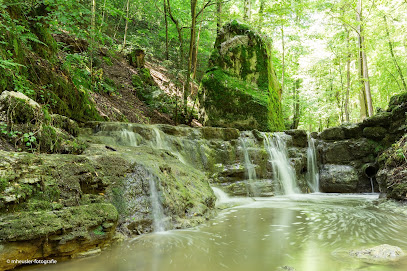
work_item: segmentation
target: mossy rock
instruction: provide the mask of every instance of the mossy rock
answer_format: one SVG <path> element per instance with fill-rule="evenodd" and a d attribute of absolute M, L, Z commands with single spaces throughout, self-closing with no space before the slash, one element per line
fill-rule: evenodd
<path fill-rule="evenodd" d="M 210 68 L 205 75 L 202 81 L 203 94 L 201 99 L 204 110 L 205 125 L 235 128 L 243 130 L 250 129 L 257 129 L 261 131 L 274 131 L 283 130 L 284 126 L 282 118 L 281 105 L 279 96 L 281 88 L 278 82 L 267 45 L 262 38 L 247 26 L 236 21 L 233 21 L 223 27 L 216 40 L 214 50 L 210 58 L 209 64 Z"/>
<path fill-rule="evenodd" d="M 11 125 L 15 123 L 17 124 L 34 123 L 39 122 L 42 118 L 43 114 L 41 110 L 41 106 L 37 103 L 23 94 L 18 92 L 8 91 L 4 91 L 0 96 L 0 114 L 4 114 L 7 122 Z"/>

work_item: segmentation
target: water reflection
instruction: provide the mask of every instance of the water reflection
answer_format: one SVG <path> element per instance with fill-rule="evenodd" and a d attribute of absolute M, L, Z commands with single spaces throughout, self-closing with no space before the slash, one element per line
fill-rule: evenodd
<path fill-rule="evenodd" d="M 259 198 L 254 202 L 223 211 L 218 217 L 199 227 L 192 230 L 183 230 L 142 236 L 115 247 L 96 257 L 72 261 L 52 266 L 41 267 L 42 270 L 107 270 L 128 271 L 132 270 L 161 271 L 187 271 L 232 270 L 236 271 L 259 270 L 275 271 L 282 266 L 293 266 L 297 271 L 356 270 L 407 270 L 407 262 L 403 261 L 390 265 L 373 265 L 349 258 L 347 252 L 352 249 L 375 246 L 381 244 L 397 245 L 407 252 L 407 225 L 405 217 L 380 211 L 372 202 L 378 195 L 355 196 L 351 195 L 316 195 L 297 195 L 293 197 L 278 197 L 269 199 Z"/>

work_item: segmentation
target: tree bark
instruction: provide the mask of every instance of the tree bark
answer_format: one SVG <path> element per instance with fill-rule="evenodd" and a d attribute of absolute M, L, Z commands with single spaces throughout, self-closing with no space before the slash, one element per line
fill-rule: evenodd
<path fill-rule="evenodd" d="M 169 60 L 169 45 L 168 28 L 168 24 L 167 11 L 167 7 L 166 0 L 163 0 L 164 15 L 165 25 L 166 39 L 165 56 L 166 60 Z"/>
<path fill-rule="evenodd" d="M 404 76 L 402 71 L 399 65 L 395 56 L 393 47 L 393 43 L 391 40 L 388 24 L 387 19 L 385 14 L 383 17 L 384 18 L 386 33 L 388 40 L 389 48 L 392 59 L 395 65 L 398 72 L 403 85 L 404 91 L 407 91 L 407 88 Z"/>

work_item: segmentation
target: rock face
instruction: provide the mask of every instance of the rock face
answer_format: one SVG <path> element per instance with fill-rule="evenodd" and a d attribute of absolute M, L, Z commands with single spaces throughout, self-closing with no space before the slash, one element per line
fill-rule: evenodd
<path fill-rule="evenodd" d="M 265 133 L 257 131 L 241 131 L 231 128 L 222 128 L 206 127 L 195 129 L 186 127 L 163 125 L 148 126 L 136 124 L 114 123 L 89 123 L 93 131 L 93 138 L 98 138 L 106 144 L 129 146 L 148 146 L 164 150 L 176 157 L 184 164 L 188 164 L 208 175 L 212 184 L 220 187 L 229 194 L 246 196 L 250 186 L 255 186 L 259 196 L 270 196 L 279 192 L 280 184 L 274 179 L 272 164 L 269 154 L 265 147 Z M 305 192 L 307 186 L 305 180 L 307 161 L 306 149 L 297 146 L 303 144 L 307 134 L 299 132 L 292 136 L 285 133 L 280 133 L 286 144 L 290 164 L 297 175 L 301 188 Z M 249 182 L 249 174 L 245 164 L 243 141 L 247 152 L 248 159 L 252 165 L 255 177 Z M 127 134 L 129 138 L 133 138 L 132 142 L 123 138 L 123 133 Z"/>
<path fill-rule="evenodd" d="M 401 199 L 406 199 L 407 185 L 402 181 L 407 175 L 405 167 L 403 164 L 405 160 L 403 154 L 407 155 L 407 151 L 403 149 L 404 141 L 402 140 L 387 151 L 376 161 L 377 156 L 399 139 L 407 132 L 406 120 L 407 102 L 407 93 L 393 97 L 390 102 L 389 108 L 386 112 L 382 112 L 357 124 L 347 124 L 337 127 L 330 128 L 325 130 L 319 134 L 318 149 L 320 155 L 321 173 L 320 179 L 321 183 L 321 190 L 324 192 L 365 192 L 372 191 L 372 183 L 376 192 L 387 192 L 390 198 Z M 345 181 L 335 181 L 333 184 L 333 180 L 353 180 L 353 185 L 349 187 L 349 182 Z M 367 169 L 374 173 L 370 173 L 366 171 Z M 375 174 L 380 168 L 381 168 L 377 175 Z M 343 171 L 345 165 L 347 170 Z M 333 170 L 334 167 L 339 170 Z"/>
<path fill-rule="evenodd" d="M 206 175 L 191 165 L 183 164 L 176 155 L 166 150 L 152 149 L 150 145 L 141 146 L 136 149 L 129 148 L 131 141 L 127 139 L 126 134 L 122 134 L 120 143 L 127 146 L 98 144 L 98 138 L 86 137 L 91 143 L 82 155 L 39 154 L 19 153 L 0 151 L 0 225 L 0 258 L 22 260 L 47 258 L 51 257 L 55 259 L 76 257 L 99 251 L 111 244 L 117 231 L 130 236 L 154 231 L 153 222 L 150 179 L 155 183 L 159 200 L 162 205 L 167 224 L 166 229 L 190 227 L 202 222 L 213 215 L 215 197 L 211 189 Z M 12 269 L 16 264 L 0 262 L 0 270 Z M 154 139 L 152 129 L 139 132 L 150 139 Z"/>
<path fill-rule="evenodd" d="M 377 175 L 377 179 L 380 186 L 381 192 L 386 193 L 388 198 L 399 200 L 407 200 L 407 142 L 407 135 L 404 135 L 399 141 L 394 144 L 388 149 L 378 158 L 380 169 Z"/>
<path fill-rule="evenodd" d="M 272 64 L 271 57 L 267 45 L 260 36 L 247 26 L 236 21 L 233 21 L 223 27 L 218 36 L 215 43 L 215 48 L 210 58 L 209 69 L 202 81 L 203 93 L 201 100 L 204 110 L 203 114 L 206 125 L 210 126 L 231 127 L 243 130 L 257 129 L 261 131 L 275 131 L 283 129 L 283 124 L 279 94 L 281 90 Z"/>
<path fill-rule="evenodd" d="M 372 248 L 361 250 L 354 250 L 350 252 L 350 256 L 352 256 L 363 260 L 369 263 L 381 263 L 392 262 L 400 260 L 401 258 L 405 256 L 405 254 L 402 249 L 396 246 L 386 245 L 388 244 L 384 244 Z"/>

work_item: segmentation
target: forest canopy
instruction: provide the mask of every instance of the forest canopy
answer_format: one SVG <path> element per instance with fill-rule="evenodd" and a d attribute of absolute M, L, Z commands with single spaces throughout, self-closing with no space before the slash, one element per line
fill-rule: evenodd
<path fill-rule="evenodd" d="M 189 83 L 193 81 L 199 84 L 207 68 L 217 34 L 222 25 L 235 19 L 244 22 L 261 33 L 263 39 L 272 44 L 273 63 L 282 88 L 283 111 L 286 128 L 299 128 L 316 131 L 348 122 L 356 122 L 385 108 L 391 96 L 406 91 L 407 48 L 407 2 L 403 0 L 293 0 L 289 1 L 243 0 L 84 0 L 76 1 L 54 0 L 0 0 L 0 74 L 0 90 L 16 90 L 33 97 L 43 95 L 35 88 L 27 70 L 27 62 L 23 60 L 22 52 L 39 47 L 43 48 L 43 56 L 56 63 L 54 46 L 66 52 L 63 67 L 73 75 L 73 82 L 82 92 L 100 91 L 101 83 L 95 87 L 94 79 L 95 75 L 93 52 L 102 47 L 112 51 L 124 53 L 135 48 L 143 48 L 149 61 L 158 61 L 184 84 L 184 103 L 188 99 L 195 99 Z M 61 43 L 53 44 L 41 30 L 43 26 L 48 26 L 53 36 L 66 34 L 84 42 L 85 50 L 73 51 Z M 18 18 L 18 12 L 25 18 L 25 22 Z M 104 89 L 109 88 L 105 83 Z"/>

